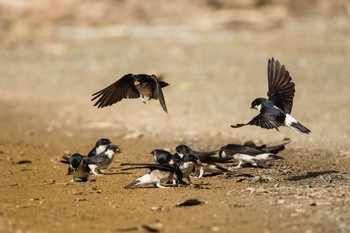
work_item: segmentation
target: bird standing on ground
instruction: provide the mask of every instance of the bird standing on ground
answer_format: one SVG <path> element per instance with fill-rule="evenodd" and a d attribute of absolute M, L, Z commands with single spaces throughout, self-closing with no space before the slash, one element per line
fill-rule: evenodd
<path fill-rule="evenodd" d="M 154 74 L 150 75 L 144 74 L 137 74 L 135 75 L 130 73 L 125 75 L 121 78 L 112 84 L 105 88 L 93 94 L 93 97 L 91 101 L 97 100 L 94 106 L 101 108 L 111 105 L 120 101 L 125 98 L 127 99 L 134 98 L 141 98 L 144 103 L 151 99 L 158 99 L 164 111 L 167 113 L 167 109 L 164 96 L 161 88 L 168 86 L 169 84 L 165 82 L 158 79 Z"/>
<path fill-rule="evenodd" d="M 285 149 L 285 145 L 291 141 L 289 139 L 285 139 L 283 143 L 273 146 L 269 146 L 264 145 L 258 146 L 251 142 L 247 142 L 243 145 L 237 144 L 228 144 L 222 147 L 219 152 L 219 156 L 224 158 L 231 157 L 235 159 L 239 162 L 236 168 L 240 168 L 245 164 L 251 164 L 252 166 L 265 168 L 268 167 L 265 161 L 275 159 L 275 160 L 280 159 L 284 159 L 276 154 Z"/>
<path fill-rule="evenodd" d="M 285 66 L 280 64 L 279 61 L 273 58 L 268 60 L 268 91 L 267 93 L 268 99 L 262 98 L 256 98 L 251 104 L 251 108 L 257 109 L 260 113 L 247 123 L 232 125 L 230 127 L 237 128 L 248 125 L 254 125 L 259 126 L 262 128 L 271 129 L 275 128 L 277 131 L 279 126 L 286 126 L 291 128 L 298 132 L 309 134 L 311 131 L 300 123 L 293 117 L 290 114 L 292 110 L 293 100 L 295 92 L 295 86 L 289 73 L 286 69 Z"/>
<path fill-rule="evenodd" d="M 90 168 L 92 173 L 95 175 L 101 175 L 103 174 L 103 170 L 107 169 L 108 167 L 112 162 L 114 158 L 115 154 L 120 152 L 120 150 L 118 146 L 113 144 L 109 144 L 106 148 L 106 150 L 94 156 L 88 157 L 85 159 L 87 163 Z"/>
<path fill-rule="evenodd" d="M 89 175 L 90 169 L 88 165 L 83 156 L 77 153 L 76 153 L 69 157 L 64 156 L 62 157 L 63 159 L 59 161 L 66 164 L 69 164 L 69 167 L 73 176 L 73 179 L 70 181 L 74 182 L 76 178 L 81 179 L 81 181 L 85 182 L 89 180 Z"/>
<path fill-rule="evenodd" d="M 218 150 L 215 151 L 199 152 L 192 149 L 188 146 L 183 144 L 182 145 L 178 145 L 176 148 L 176 154 L 180 156 L 180 157 L 189 156 L 194 156 L 197 160 L 198 161 L 194 164 L 195 166 L 195 174 L 197 178 L 202 178 L 204 174 L 204 173 L 209 172 L 214 173 L 231 172 L 225 168 L 218 165 L 215 163 L 225 163 L 229 162 L 232 158 L 224 158 L 215 156 L 213 155 L 217 154 Z"/>
<path fill-rule="evenodd" d="M 179 168 L 179 167 L 175 165 L 163 164 L 141 164 L 125 163 L 120 165 L 124 166 L 125 165 L 133 166 L 135 167 L 131 167 L 122 169 L 123 170 L 139 169 L 143 168 L 150 169 L 150 172 L 138 178 L 129 184 L 124 187 L 125 188 L 131 188 L 133 187 L 145 185 L 152 184 L 156 187 L 161 188 L 170 188 L 167 186 L 163 186 L 162 183 L 166 183 L 169 181 L 173 181 L 173 185 L 171 186 L 177 186 L 177 182 L 182 180 L 182 172 Z"/>

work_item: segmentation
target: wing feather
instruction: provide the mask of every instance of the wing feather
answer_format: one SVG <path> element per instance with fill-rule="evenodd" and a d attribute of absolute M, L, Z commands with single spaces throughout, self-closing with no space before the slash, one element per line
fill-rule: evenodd
<path fill-rule="evenodd" d="M 97 99 L 97 100 L 94 106 L 98 106 L 96 107 L 101 108 L 108 106 L 109 106 L 120 101 L 124 98 L 139 98 L 140 96 L 139 92 L 137 90 L 134 85 L 133 80 L 133 74 L 127 74 L 109 86 L 97 92 L 92 95 L 94 97 L 90 100 L 93 101 Z"/>
<path fill-rule="evenodd" d="M 277 107 L 281 108 L 284 112 L 289 114 L 292 110 L 293 100 L 295 92 L 295 84 L 293 83 L 289 73 L 286 69 L 285 66 L 280 64 L 278 60 L 274 60 L 274 58 L 268 60 L 268 99 L 274 103 Z"/>

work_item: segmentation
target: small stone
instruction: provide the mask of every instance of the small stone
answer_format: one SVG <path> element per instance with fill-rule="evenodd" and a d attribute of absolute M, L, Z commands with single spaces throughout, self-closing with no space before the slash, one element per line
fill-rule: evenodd
<path fill-rule="evenodd" d="M 276 202 L 279 204 L 284 204 L 286 201 L 287 200 L 281 199 Z"/>

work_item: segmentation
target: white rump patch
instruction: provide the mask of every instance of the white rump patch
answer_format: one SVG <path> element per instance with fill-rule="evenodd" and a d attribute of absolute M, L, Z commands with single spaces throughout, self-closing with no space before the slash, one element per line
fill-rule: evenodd
<path fill-rule="evenodd" d="M 292 123 L 298 123 L 298 121 L 290 115 L 288 114 L 286 114 L 285 123 L 285 125 L 291 127 Z"/>

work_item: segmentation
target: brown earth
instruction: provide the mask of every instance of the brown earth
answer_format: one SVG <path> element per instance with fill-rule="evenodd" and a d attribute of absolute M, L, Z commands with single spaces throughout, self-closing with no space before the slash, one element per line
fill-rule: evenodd
<path fill-rule="evenodd" d="M 9 35 L 1 45 L 0 74 L 2 90 L 0 96 L 0 162 L 3 169 L 0 180 L 0 232 L 128 232 L 147 231 L 143 225 L 165 232 L 350 232 L 350 180 L 349 117 L 350 35 L 349 18 L 345 15 L 326 17 L 322 16 L 293 18 L 284 10 L 278 10 L 278 20 L 258 18 L 257 22 L 269 22 L 264 24 L 253 22 L 241 24 L 226 18 L 230 11 L 224 11 L 196 12 L 194 20 L 183 19 L 173 25 L 161 20 L 145 24 L 136 23 L 113 26 L 54 26 L 49 38 L 34 40 L 30 33 L 25 35 L 26 40 Z M 156 148 L 164 148 L 173 152 L 177 144 L 184 143 L 198 150 L 213 150 L 232 142 L 241 143 L 249 139 L 259 143 L 276 144 L 286 137 L 291 138 L 291 142 L 281 154 L 283 161 L 271 162 L 269 169 L 242 168 L 229 175 L 208 176 L 194 180 L 196 187 L 183 186 L 167 189 L 147 188 L 127 189 L 123 187 L 146 172 L 145 170 L 121 171 L 121 162 L 152 162 L 150 151 Z M 252 127 L 232 129 L 231 124 L 247 121 L 257 113 L 249 109 L 250 103 L 255 97 L 267 95 L 266 73 L 267 59 L 273 56 L 280 60 L 290 72 L 296 85 L 293 115 L 313 132 L 309 135 L 302 135 L 283 127 L 280 132 Z M 156 100 L 144 104 L 139 100 L 125 100 L 111 107 L 100 109 L 92 107 L 91 94 L 129 72 L 161 74 L 171 85 L 163 90 L 170 114 L 165 114 Z M 78 152 L 86 154 L 97 139 L 106 136 L 121 147 L 122 153 L 118 155 L 105 176 L 92 178 L 92 182 L 69 182 L 72 178 L 66 175 L 66 166 L 59 162 L 63 154 Z M 176 203 L 195 197 L 206 204 L 190 207 L 175 207 Z M 196 28 L 196 20 L 202 24 Z"/>

